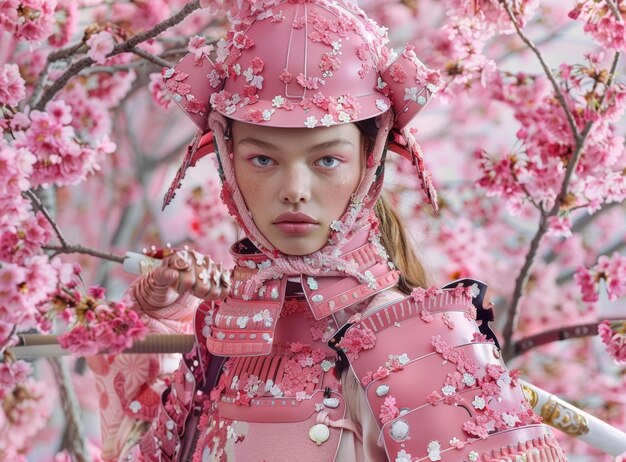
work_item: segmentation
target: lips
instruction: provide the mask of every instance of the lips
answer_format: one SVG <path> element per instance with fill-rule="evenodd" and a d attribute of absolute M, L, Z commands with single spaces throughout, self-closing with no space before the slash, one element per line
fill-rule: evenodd
<path fill-rule="evenodd" d="M 319 225 L 318 221 L 314 218 L 302 212 L 284 212 L 280 214 L 274 219 L 273 224 L 277 226 L 283 233 L 293 236 L 300 236 L 305 235 L 315 230 Z"/>
<path fill-rule="evenodd" d="M 287 223 L 301 223 L 316 224 L 318 223 L 316 219 L 302 212 L 296 212 L 288 211 L 280 214 L 275 218 L 273 222 L 274 224 Z"/>

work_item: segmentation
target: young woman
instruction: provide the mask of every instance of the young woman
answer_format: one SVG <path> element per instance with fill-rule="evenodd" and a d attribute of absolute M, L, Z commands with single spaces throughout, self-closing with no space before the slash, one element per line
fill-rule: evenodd
<path fill-rule="evenodd" d="M 199 342 L 193 354 L 187 355 L 165 387 L 157 358 L 133 357 L 92 360 L 101 397 L 106 458 L 114 460 L 297 461 L 565 461 L 556 441 L 527 405 L 516 374 L 507 372 L 497 347 L 479 332 L 473 302 L 481 290 L 475 281 L 461 282 L 447 289 L 427 288 L 423 270 L 407 244 L 396 216 L 380 197 L 387 149 L 403 154 L 415 163 L 428 199 L 436 209 L 436 197 L 417 146 L 406 126 L 437 89 L 440 75 L 424 67 L 409 46 L 395 59 L 387 46 L 384 32 L 349 0 L 268 0 L 261 2 L 240 2 L 229 11 L 234 28 L 219 46 L 215 64 L 206 56 L 190 54 L 163 76 L 173 98 L 201 129 L 165 201 L 170 199 L 189 165 L 205 152 L 216 152 L 222 180 L 222 197 L 246 237 L 231 248 L 236 265 L 231 276 L 199 252 L 177 251 L 162 266 L 136 282 L 130 291 L 153 331 L 172 332 L 194 329 Z"/>

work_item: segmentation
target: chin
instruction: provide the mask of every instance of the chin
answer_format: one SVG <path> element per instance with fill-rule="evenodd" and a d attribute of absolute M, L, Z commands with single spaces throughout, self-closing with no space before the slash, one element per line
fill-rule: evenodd
<path fill-rule="evenodd" d="M 291 242 L 285 242 L 285 240 L 281 239 L 282 242 L 272 243 L 277 250 L 287 255 L 299 256 L 303 256 L 311 254 L 321 249 L 327 242 L 327 238 L 318 242 L 312 242 L 311 237 L 305 237 L 303 238 L 292 238 L 288 240 Z M 305 242 L 296 242 L 300 239 Z"/>

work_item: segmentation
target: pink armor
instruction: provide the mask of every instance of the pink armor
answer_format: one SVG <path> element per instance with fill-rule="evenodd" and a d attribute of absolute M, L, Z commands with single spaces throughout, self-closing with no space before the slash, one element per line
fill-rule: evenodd
<path fill-rule="evenodd" d="M 527 405 L 516 374 L 507 372 L 498 348 L 479 332 L 472 296 L 477 297 L 477 286 L 417 290 L 406 298 L 389 288 L 398 279 L 395 270 L 378 268 L 376 281 L 389 281 L 373 290 L 353 280 L 310 278 L 272 280 L 251 300 L 245 301 L 236 295 L 237 282 L 251 276 L 263 262 L 263 255 L 238 252 L 246 247 L 241 243 L 232 248 L 237 265 L 231 297 L 211 311 L 203 304 L 196 317 L 196 331 L 200 342 L 206 342 L 212 352 L 228 352 L 228 357 L 215 388 L 206 383 L 209 365 L 222 364 L 215 355 L 210 360 L 201 344 L 195 359 L 187 358 L 173 377 L 171 391 L 165 395 L 161 415 L 140 446 L 147 461 L 178 461 L 186 451 L 194 452 L 193 461 L 271 460 L 334 461 L 344 435 L 351 433 L 353 441 L 379 441 L 388 460 L 402 462 L 422 460 L 462 461 L 506 461 L 510 460 L 565 461 L 554 437 Z M 379 258 L 370 248 L 365 228 L 350 242 L 348 256 L 358 256 L 362 271 L 377 268 Z M 376 421 L 369 434 L 361 434 L 364 422 L 355 419 L 345 402 L 355 399 L 350 394 L 361 394 L 371 413 L 360 418 Z M 333 312 L 317 318 L 311 301 L 317 292 L 341 302 Z M 350 373 L 357 379 L 363 391 L 347 386 Z M 381 303 L 385 294 L 392 294 L 393 301 Z M 251 342 L 249 337 L 258 335 L 263 342 Z"/>

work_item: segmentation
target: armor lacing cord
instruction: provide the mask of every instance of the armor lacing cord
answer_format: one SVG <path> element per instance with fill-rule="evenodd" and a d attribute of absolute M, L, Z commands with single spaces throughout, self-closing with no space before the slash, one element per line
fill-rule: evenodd
<path fill-rule="evenodd" d="M 330 427 L 337 428 L 341 428 L 352 431 L 357 439 L 362 443 L 362 437 L 361 433 L 356 425 L 352 420 L 348 419 L 331 420 L 329 416 L 329 412 L 325 410 L 318 413 L 316 421 L 318 424 L 322 424 Z"/>

